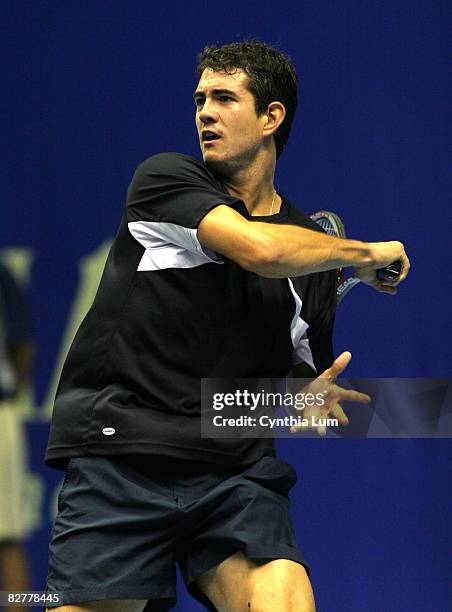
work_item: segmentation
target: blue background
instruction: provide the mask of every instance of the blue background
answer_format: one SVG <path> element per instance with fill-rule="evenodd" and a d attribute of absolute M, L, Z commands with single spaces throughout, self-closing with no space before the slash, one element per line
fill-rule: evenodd
<path fill-rule="evenodd" d="M 3 151 L 1 247 L 31 248 L 33 255 L 31 286 L 34 331 L 39 351 L 34 376 L 34 418 L 26 425 L 31 447 L 31 470 L 45 478 L 46 497 L 39 510 L 43 519 L 28 541 L 37 590 L 44 585 L 50 495 L 62 475 L 41 467 L 48 426 L 36 419 L 46 395 L 77 288 L 80 260 L 116 234 L 126 189 L 137 163 L 159 151 L 174 150 L 198 156 L 192 93 L 196 83 L 195 57 L 205 44 L 255 37 L 276 45 L 290 54 L 299 73 L 300 105 L 289 143 L 277 166 L 276 187 L 307 213 L 324 208 L 336 211 L 344 219 L 349 236 L 365 240 L 402 240 L 412 261 L 412 273 L 395 298 L 359 286 L 339 307 L 335 336 L 335 351 L 350 350 L 355 357 L 346 373 L 353 376 L 446 377 L 451 375 L 450 238 L 450 131 L 447 41 L 451 12 L 450 3 L 442 0 L 322 1 L 240 3 L 115 1 L 2 1 L 2 147 Z M 327 440 L 281 441 L 280 453 L 297 466 L 300 477 L 291 499 L 301 546 L 310 562 L 319 612 L 358 612 L 448 610 L 451 604 L 451 443 L 446 440 Z M 181 589 L 177 611 L 201 609 Z"/>

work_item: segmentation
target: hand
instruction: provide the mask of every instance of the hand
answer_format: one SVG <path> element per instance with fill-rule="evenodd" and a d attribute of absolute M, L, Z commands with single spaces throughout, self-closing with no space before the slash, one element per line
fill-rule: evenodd
<path fill-rule="evenodd" d="M 394 295 L 397 293 L 396 286 L 405 279 L 410 268 L 410 263 L 405 251 L 402 243 L 395 241 L 388 242 L 370 243 L 371 249 L 372 263 L 355 269 L 355 274 L 362 282 L 371 286 L 378 291 Z M 377 279 L 376 274 L 377 269 L 383 268 L 397 260 L 402 261 L 402 268 L 399 277 L 392 282 L 384 282 Z"/>
<path fill-rule="evenodd" d="M 302 412 L 297 415 L 310 421 L 329 418 L 336 418 L 340 425 L 344 426 L 348 425 L 348 419 L 339 402 L 342 400 L 364 403 L 368 403 L 372 400 L 368 395 L 357 391 L 344 389 L 335 384 L 335 378 L 344 371 L 351 359 L 351 353 L 347 351 L 339 355 L 330 367 L 324 371 L 321 375 L 306 386 L 303 390 L 304 393 L 312 393 L 313 395 L 322 394 L 324 402 L 322 405 L 305 406 Z M 308 427 L 298 426 L 291 427 L 290 431 L 294 433 L 308 429 L 317 429 L 317 433 L 321 436 L 326 436 L 326 426 L 320 425 L 316 427 L 312 425 Z"/>

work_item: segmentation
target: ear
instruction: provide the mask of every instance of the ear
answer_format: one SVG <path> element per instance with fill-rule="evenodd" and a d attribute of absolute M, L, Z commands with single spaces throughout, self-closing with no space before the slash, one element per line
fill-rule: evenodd
<path fill-rule="evenodd" d="M 264 136 L 271 136 L 275 134 L 283 121 L 286 115 L 286 111 L 284 105 L 280 102 L 275 101 L 269 104 L 266 112 L 264 116 L 266 120 L 263 128 Z"/>

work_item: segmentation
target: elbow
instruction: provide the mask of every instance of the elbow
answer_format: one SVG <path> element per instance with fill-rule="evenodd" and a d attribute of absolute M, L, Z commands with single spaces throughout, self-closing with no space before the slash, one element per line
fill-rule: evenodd
<path fill-rule="evenodd" d="M 264 277 L 275 278 L 285 276 L 281 272 L 281 263 L 282 255 L 281 250 L 277 242 L 273 237 L 267 236 L 263 236 L 253 242 L 252 246 L 244 256 L 240 264 L 246 270 L 257 274 Z"/>

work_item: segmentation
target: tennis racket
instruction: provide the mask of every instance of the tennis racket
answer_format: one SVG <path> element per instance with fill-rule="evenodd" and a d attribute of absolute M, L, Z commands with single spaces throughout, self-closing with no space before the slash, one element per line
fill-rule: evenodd
<path fill-rule="evenodd" d="M 327 234 L 342 238 L 346 238 L 346 234 L 344 226 L 339 216 L 331 211 L 323 211 L 323 210 L 312 214 L 311 217 Z M 349 291 L 361 281 L 354 272 L 347 277 L 345 269 L 341 268 L 338 275 L 337 292 L 337 299 L 338 303 L 342 300 Z M 398 260 L 385 267 L 376 270 L 376 276 L 381 281 L 389 283 L 394 282 L 400 274 L 402 265 L 401 261 Z"/>

